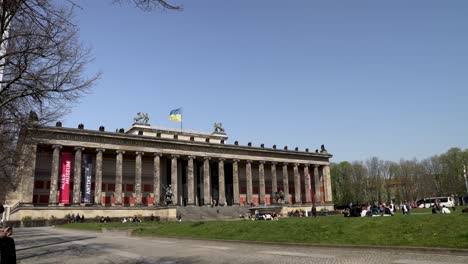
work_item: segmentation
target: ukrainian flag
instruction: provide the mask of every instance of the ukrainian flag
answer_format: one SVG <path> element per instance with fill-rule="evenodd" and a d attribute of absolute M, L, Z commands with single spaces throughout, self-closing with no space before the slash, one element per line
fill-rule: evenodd
<path fill-rule="evenodd" d="M 179 122 L 183 121 L 182 120 L 182 108 L 180 108 L 170 111 L 170 121 Z"/>

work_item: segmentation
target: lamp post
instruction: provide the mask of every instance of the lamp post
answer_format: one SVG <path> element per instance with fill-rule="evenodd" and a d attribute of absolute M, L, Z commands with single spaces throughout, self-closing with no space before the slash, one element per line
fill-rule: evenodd
<path fill-rule="evenodd" d="M 464 169 L 464 177 L 466 190 L 467 192 L 467 196 L 468 194 L 468 182 L 466 172 L 466 165 L 463 165 Z"/>

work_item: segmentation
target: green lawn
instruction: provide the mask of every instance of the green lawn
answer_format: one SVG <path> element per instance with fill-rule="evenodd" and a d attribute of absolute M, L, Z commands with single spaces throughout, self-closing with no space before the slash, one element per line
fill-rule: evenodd
<path fill-rule="evenodd" d="M 173 222 L 167 223 L 149 222 L 134 224 L 109 223 L 105 224 L 94 223 L 76 224 L 69 224 L 61 227 L 70 228 L 99 230 L 103 227 L 110 228 L 135 228 L 133 235 L 151 235 L 156 236 L 235 240 L 260 241 L 317 244 L 352 245 L 408 246 L 440 247 L 445 248 L 468 248 L 468 214 L 461 214 L 459 209 L 458 212 L 446 215 L 438 214 L 414 214 L 409 216 L 397 215 L 392 217 L 354 218 L 345 218 L 341 216 L 333 216 L 313 218 L 282 218 L 278 221 L 230 221 L 200 222 Z M 411 212 L 417 213 L 417 209 Z"/>

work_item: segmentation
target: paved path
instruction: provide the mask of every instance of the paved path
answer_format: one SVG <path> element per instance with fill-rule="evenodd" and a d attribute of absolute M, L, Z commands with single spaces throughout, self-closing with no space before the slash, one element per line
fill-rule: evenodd
<path fill-rule="evenodd" d="M 228 242 L 206 241 L 183 239 L 127 237 L 125 233 L 97 233 L 86 231 L 65 230 L 58 228 L 44 227 L 42 228 L 22 228 L 15 229 L 14 239 L 15 238 L 19 263 L 68 263 L 90 264 L 101 263 L 158 263 L 162 264 L 183 263 L 267 263 L 271 264 L 280 263 L 292 263 L 296 264 L 307 263 L 371 263 L 420 264 L 468 264 L 468 254 L 459 253 L 399 252 L 394 250 L 325 248 L 316 247 L 288 246 Z"/>

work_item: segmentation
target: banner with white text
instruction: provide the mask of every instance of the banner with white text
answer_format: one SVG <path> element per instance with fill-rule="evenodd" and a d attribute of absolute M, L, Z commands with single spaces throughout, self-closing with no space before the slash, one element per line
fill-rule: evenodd
<path fill-rule="evenodd" d="M 89 155 L 84 155 L 83 159 L 84 161 L 83 165 L 84 169 L 84 176 L 83 195 L 83 203 L 88 204 L 92 203 L 91 202 L 92 192 L 92 187 L 91 189 L 92 183 L 92 157 Z"/>
<path fill-rule="evenodd" d="M 62 153 L 61 154 L 61 174 L 60 193 L 59 202 L 65 204 L 69 204 L 70 202 L 70 183 L 72 164 L 72 160 L 73 154 L 69 152 L 64 152 Z"/>

